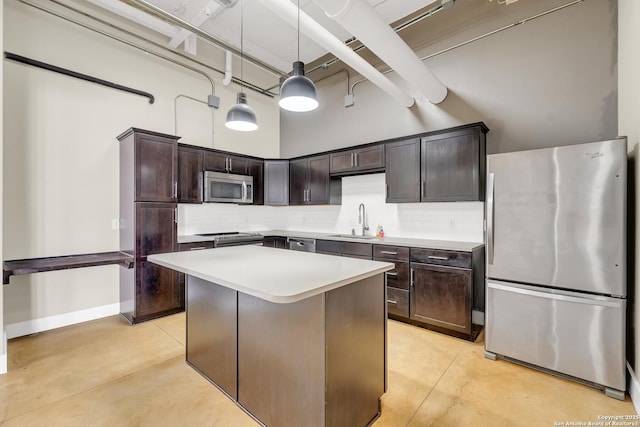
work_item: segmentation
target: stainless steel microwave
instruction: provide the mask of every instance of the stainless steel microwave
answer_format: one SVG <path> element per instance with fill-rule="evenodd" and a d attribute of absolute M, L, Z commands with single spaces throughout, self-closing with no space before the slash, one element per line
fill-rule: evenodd
<path fill-rule="evenodd" d="M 253 204 L 253 177 L 251 176 L 205 171 L 204 174 L 204 202 L 219 202 Z"/>

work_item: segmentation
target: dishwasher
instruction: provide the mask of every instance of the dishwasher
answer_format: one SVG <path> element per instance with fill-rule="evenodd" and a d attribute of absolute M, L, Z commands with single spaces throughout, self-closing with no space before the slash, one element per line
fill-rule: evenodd
<path fill-rule="evenodd" d="M 316 253 L 316 239 L 296 238 L 287 238 L 288 248 L 291 250 L 309 252 Z"/>

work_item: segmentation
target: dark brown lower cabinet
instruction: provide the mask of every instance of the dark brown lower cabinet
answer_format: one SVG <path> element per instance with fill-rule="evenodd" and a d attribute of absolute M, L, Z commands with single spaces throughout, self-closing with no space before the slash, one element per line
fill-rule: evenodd
<path fill-rule="evenodd" d="M 409 316 L 409 309 L 410 305 L 409 298 L 409 290 L 403 290 L 391 287 L 387 285 L 387 306 L 388 314 L 401 317 L 408 318 Z"/>
<path fill-rule="evenodd" d="M 144 259 L 136 262 L 136 292 L 135 299 L 136 303 L 134 319 L 131 321 L 134 323 L 165 315 L 176 312 L 184 311 L 184 290 L 178 280 L 178 274 L 173 270 L 155 264 Z"/>
<path fill-rule="evenodd" d="M 285 249 L 287 248 L 287 241 L 285 237 L 275 236 L 268 236 L 263 239 L 263 246 L 276 248 Z"/>
<path fill-rule="evenodd" d="M 473 291 L 471 270 L 452 267 L 445 267 L 426 264 L 411 263 L 413 278 L 411 289 L 410 319 L 467 334 L 471 334 L 472 320 L 472 300 Z"/>

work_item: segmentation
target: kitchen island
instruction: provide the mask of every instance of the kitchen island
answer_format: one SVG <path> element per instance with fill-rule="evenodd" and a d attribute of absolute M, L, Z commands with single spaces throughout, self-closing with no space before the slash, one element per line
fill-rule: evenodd
<path fill-rule="evenodd" d="M 302 426 L 367 426 L 380 415 L 380 398 L 386 388 L 386 306 L 384 272 L 395 268 L 392 263 L 381 262 L 283 250 L 258 246 L 235 246 L 205 250 L 154 255 L 148 257 L 149 261 L 185 273 L 187 277 L 187 362 L 224 392 L 249 414 L 264 425 L 273 427 Z"/>

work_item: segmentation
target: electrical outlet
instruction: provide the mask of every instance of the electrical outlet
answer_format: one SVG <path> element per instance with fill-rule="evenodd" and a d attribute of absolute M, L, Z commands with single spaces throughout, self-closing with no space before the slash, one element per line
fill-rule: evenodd
<path fill-rule="evenodd" d="M 112 223 L 111 224 L 112 230 L 116 230 L 120 228 L 119 225 L 119 219 L 112 219 Z"/>

